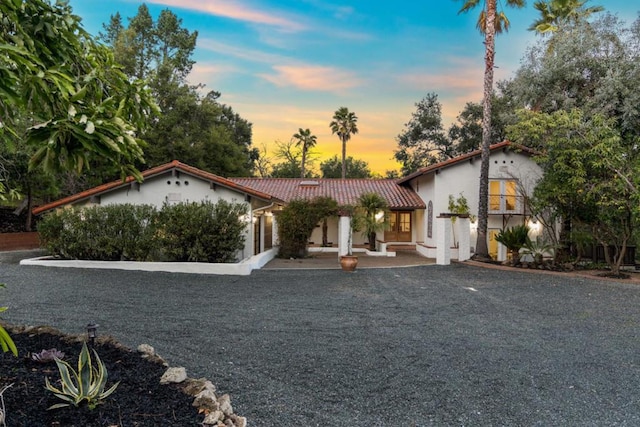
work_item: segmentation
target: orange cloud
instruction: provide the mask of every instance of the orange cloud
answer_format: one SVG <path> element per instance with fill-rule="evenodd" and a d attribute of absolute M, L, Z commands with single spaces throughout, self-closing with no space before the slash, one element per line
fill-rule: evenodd
<path fill-rule="evenodd" d="M 353 73 L 333 67 L 329 67 L 308 65 L 282 65 L 273 67 L 277 74 L 260 74 L 259 76 L 272 83 L 281 87 L 288 86 L 292 86 L 298 89 L 314 91 L 339 92 L 361 85 L 361 83 Z"/>
<path fill-rule="evenodd" d="M 304 30 L 306 27 L 297 21 L 283 17 L 281 13 L 272 13 L 259 10 L 250 7 L 238 1 L 210 0 L 150 0 L 151 3 L 187 9 L 250 23 L 274 26 L 289 32 L 298 32 Z"/>

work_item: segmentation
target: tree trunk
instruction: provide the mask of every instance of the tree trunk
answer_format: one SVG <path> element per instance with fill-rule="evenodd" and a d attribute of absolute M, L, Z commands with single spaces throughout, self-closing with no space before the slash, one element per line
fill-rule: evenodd
<path fill-rule="evenodd" d="M 474 259 L 485 260 L 489 259 L 487 240 L 488 218 L 488 198 L 489 176 L 489 166 L 491 130 L 491 106 L 493 83 L 493 75 L 495 51 L 495 34 L 496 0 L 486 0 L 486 7 L 485 52 L 485 73 L 484 77 L 483 104 L 481 168 L 480 176 L 477 238 Z"/>
<path fill-rule="evenodd" d="M 328 223 L 327 218 L 324 218 L 322 226 L 322 245 L 323 247 L 327 247 L 328 245 Z"/>
<path fill-rule="evenodd" d="M 25 229 L 28 233 L 32 231 L 32 193 L 31 186 L 32 185 L 28 184 L 27 195 L 27 207 L 26 205 L 27 211 Z"/>
<path fill-rule="evenodd" d="M 615 261 L 612 266 L 612 274 L 616 276 L 620 275 L 621 266 L 626 252 L 626 243 L 623 243 L 623 244 L 619 251 L 618 248 L 614 251 L 615 257 L 616 255 Z"/>
<path fill-rule="evenodd" d="M 375 232 L 371 232 L 369 235 L 369 250 L 371 251 L 375 251 L 376 249 L 376 239 L 377 233 Z"/>
<path fill-rule="evenodd" d="M 555 259 L 559 262 L 568 262 L 571 257 L 571 246 L 572 244 L 571 239 L 572 223 L 571 219 L 567 218 L 562 221 L 559 238 L 560 246 L 556 252 Z M 573 215 L 573 212 L 570 213 Z"/>
<path fill-rule="evenodd" d="M 342 141 L 342 179 L 345 179 L 346 177 L 346 139 L 343 138 Z"/>
<path fill-rule="evenodd" d="M 301 178 L 305 178 L 305 172 L 306 154 L 306 150 L 304 146 L 302 151 L 301 170 Z"/>

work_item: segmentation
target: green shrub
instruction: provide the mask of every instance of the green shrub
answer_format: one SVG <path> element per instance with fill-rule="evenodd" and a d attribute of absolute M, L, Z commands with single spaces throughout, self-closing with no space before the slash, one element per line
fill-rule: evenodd
<path fill-rule="evenodd" d="M 292 200 L 278 215 L 278 233 L 280 244 L 279 257 L 286 258 L 303 258 L 307 256 L 307 247 L 308 241 L 314 229 L 320 221 L 329 216 L 336 214 L 337 208 L 337 202 L 329 197 L 320 197 L 311 201 L 305 200 Z"/>
<path fill-rule="evenodd" d="M 195 203 L 165 204 L 159 214 L 156 234 L 161 252 L 170 261 L 183 261 L 225 263 L 237 261 L 237 252 L 244 248 L 246 224 L 247 206 L 243 204 L 231 203 L 221 200 L 214 204 L 209 201 Z"/>
<path fill-rule="evenodd" d="M 43 245 L 53 254 L 70 259 L 78 259 L 112 261 L 122 260 L 145 261 L 167 260 L 172 261 L 235 262 L 237 252 L 244 248 L 247 210 L 246 205 L 221 201 L 215 204 L 207 201 L 200 203 L 183 203 L 171 205 L 165 204 L 159 213 L 153 206 L 124 204 L 62 210 L 48 214 L 40 221 L 38 229 Z"/>
<path fill-rule="evenodd" d="M 106 383 L 108 377 L 106 367 L 99 357 L 96 351 L 92 349 L 95 359 L 93 362 L 85 342 L 83 345 L 78 361 L 78 368 L 76 372 L 68 363 L 55 357 L 55 361 L 60 372 L 61 382 L 61 388 L 57 388 L 51 384 L 48 377 L 45 377 L 45 388 L 53 393 L 57 397 L 66 402 L 53 405 L 47 409 L 55 409 L 65 407 L 72 405 L 77 407 L 84 402 L 92 410 L 105 399 L 115 391 L 119 384 L 119 381 L 105 391 Z"/>
<path fill-rule="evenodd" d="M 148 260 L 155 249 L 154 237 L 157 212 L 153 206 L 124 204 L 120 205 L 94 206 L 85 208 L 66 209 L 48 214 L 39 222 L 38 229 L 43 245 L 52 253 L 67 258 L 111 261 L 116 260 L 130 260 L 141 261 Z"/>
<path fill-rule="evenodd" d="M 519 254 L 519 250 L 526 244 L 528 240 L 529 227 L 525 225 L 518 225 L 513 227 L 502 230 L 496 237 L 496 241 L 503 244 L 510 251 L 513 264 L 517 264 L 520 258 Z"/>

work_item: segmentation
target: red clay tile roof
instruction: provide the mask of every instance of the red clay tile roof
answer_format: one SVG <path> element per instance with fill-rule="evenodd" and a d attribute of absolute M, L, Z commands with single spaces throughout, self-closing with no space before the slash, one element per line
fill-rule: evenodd
<path fill-rule="evenodd" d="M 427 174 L 436 170 L 451 166 L 469 159 L 475 157 L 481 156 L 481 150 L 476 150 L 448 160 L 424 167 L 415 172 L 404 177 L 398 180 L 398 184 L 402 184 L 411 180 L 419 176 Z M 536 154 L 535 150 L 529 148 L 525 146 L 513 143 L 509 141 L 504 141 L 490 146 L 490 151 L 493 151 L 501 149 L 516 149 L 531 155 Z"/>
<path fill-rule="evenodd" d="M 296 199 L 311 199 L 322 196 L 328 196 L 337 201 L 339 205 L 356 205 L 358 197 L 362 194 L 372 192 L 377 193 L 386 199 L 391 209 L 424 209 L 425 205 L 421 198 L 411 189 L 397 184 L 397 180 L 391 179 L 318 179 L 284 178 L 234 178 L 229 179 L 240 185 L 252 188 L 258 191 L 270 194 L 286 202 Z"/>
<path fill-rule="evenodd" d="M 268 201 L 280 201 L 269 195 L 251 188 L 247 188 L 230 180 L 185 164 L 175 160 L 174 161 L 143 171 L 142 174 L 143 178 L 149 178 L 173 169 L 201 178 L 204 180 L 214 182 L 219 185 Z M 123 187 L 136 180 L 134 177 L 130 176 L 123 180 L 119 180 L 104 184 L 33 209 L 33 214 L 37 215 L 50 210 L 72 203 L 87 199 L 94 196 Z"/>

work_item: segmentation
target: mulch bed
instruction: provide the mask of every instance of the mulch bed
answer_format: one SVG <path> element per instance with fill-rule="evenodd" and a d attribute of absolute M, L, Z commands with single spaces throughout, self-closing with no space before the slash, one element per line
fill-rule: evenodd
<path fill-rule="evenodd" d="M 121 381 L 115 392 L 93 410 L 83 407 L 70 407 L 51 410 L 46 409 L 62 401 L 45 389 L 45 376 L 59 388 L 59 373 L 55 362 L 41 363 L 32 360 L 30 355 L 46 349 L 55 348 L 65 353 L 65 359 L 76 370 L 78 357 L 83 344 L 78 337 L 68 337 L 49 328 L 36 328 L 21 332 L 9 331 L 19 351 L 18 358 L 9 353 L 0 353 L 0 389 L 12 385 L 3 394 L 7 426 L 41 427 L 140 426 L 200 426 L 203 418 L 192 405 L 193 397 L 187 395 L 175 384 L 161 385 L 159 381 L 166 368 L 162 363 L 143 359 L 140 354 L 127 348 L 108 338 L 99 339 L 94 347 L 107 369 L 108 374 L 107 389 L 116 382 Z"/>
<path fill-rule="evenodd" d="M 464 264 L 487 268 L 531 273 L 572 276 L 575 277 L 580 277 L 625 283 L 640 284 L 640 272 L 628 270 L 623 272 L 619 275 L 612 275 L 610 271 L 606 270 L 574 269 L 548 269 L 524 268 L 505 265 L 501 262 L 484 262 L 472 260 L 466 260 Z"/>
<path fill-rule="evenodd" d="M 16 215 L 12 212 L 16 209 L 15 208 L 9 207 L 0 207 L 0 233 L 22 232 L 26 231 L 26 223 L 27 215 L 25 211 L 20 215 Z M 32 225 L 32 228 L 35 232 L 35 219 Z"/>

